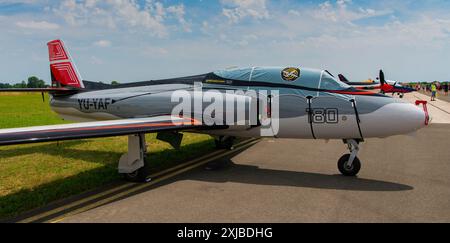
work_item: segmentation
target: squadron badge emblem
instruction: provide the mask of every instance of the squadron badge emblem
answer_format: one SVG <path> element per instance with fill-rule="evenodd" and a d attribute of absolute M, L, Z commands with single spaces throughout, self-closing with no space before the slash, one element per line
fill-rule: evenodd
<path fill-rule="evenodd" d="M 289 68 L 284 69 L 281 74 L 282 78 L 286 81 L 292 81 L 290 82 L 297 80 L 300 76 L 300 69 L 298 68 L 289 67 Z"/>

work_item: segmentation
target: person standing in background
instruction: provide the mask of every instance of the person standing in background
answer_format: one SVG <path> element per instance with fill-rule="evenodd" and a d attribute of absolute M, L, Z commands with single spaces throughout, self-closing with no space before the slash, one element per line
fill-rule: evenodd
<path fill-rule="evenodd" d="M 446 82 L 443 87 L 445 97 L 446 96 L 448 96 L 449 86 L 449 82 Z"/>
<path fill-rule="evenodd" d="M 436 99 L 437 91 L 437 87 L 436 82 L 433 82 L 431 85 L 431 101 L 435 101 Z"/>

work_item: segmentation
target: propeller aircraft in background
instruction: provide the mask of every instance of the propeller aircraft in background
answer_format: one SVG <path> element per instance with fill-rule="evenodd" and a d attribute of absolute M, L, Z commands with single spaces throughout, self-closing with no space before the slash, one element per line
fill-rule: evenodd
<path fill-rule="evenodd" d="M 376 79 L 381 83 L 369 82 L 350 82 L 344 75 L 340 74 L 338 76 L 340 80 L 341 81 L 349 85 L 358 89 L 367 90 L 380 90 L 380 93 L 385 94 L 391 93 L 392 95 L 397 94 L 398 94 L 400 98 L 403 98 L 405 93 L 407 93 L 416 92 L 417 90 L 413 88 L 403 86 L 397 82 L 395 81 L 386 80 L 384 74 L 384 73 L 381 69 L 380 71 L 379 78 Z"/>

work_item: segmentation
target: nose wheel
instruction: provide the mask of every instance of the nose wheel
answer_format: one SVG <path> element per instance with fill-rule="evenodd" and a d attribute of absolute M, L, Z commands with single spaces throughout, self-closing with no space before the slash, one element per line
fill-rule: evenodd
<path fill-rule="evenodd" d="M 349 163 L 351 155 L 350 154 L 346 154 L 339 159 L 338 164 L 338 168 L 340 172 L 342 175 L 352 177 L 357 176 L 361 168 L 361 163 L 358 157 L 355 157 L 352 163 Z"/>
<path fill-rule="evenodd" d="M 357 157 L 359 150 L 359 141 L 353 140 L 355 139 L 349 139 L 351 140 L 347 140 L 343 141 L 348 145 L 348 148 L 350 152 L 350 154 L 343 155 L 339 160 L 338 163 L 338 168 L 342 175 L 351 177 L 356 176 L 359 172 L 361 168 L 361 163 L 358 157 Z"/>

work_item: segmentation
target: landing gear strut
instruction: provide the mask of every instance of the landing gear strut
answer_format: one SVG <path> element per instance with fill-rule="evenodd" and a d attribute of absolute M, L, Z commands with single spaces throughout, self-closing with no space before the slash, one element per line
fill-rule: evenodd
<path fill-rule="evenodd" d="M 137 134 L 128 136 L 128 153 L 124 154 L 120 159 L 118 169 L 120 174 L 123 174 L 126 180 L 133 182 L 146 182 L 150 180 L 148 177 L 149 173 L 149 164 L 146 160 L 147 148 L 145 138 L 145 134 Z"/>
<path fill-rule="evenodd" d="M 358 141 L 354 139 L 350 139 L 348 140 L 344 140 L 344 143 L 346 143 L 351 154 L 347 154 L 341 157 L 338 162 L 338 168 L 341 173 L 345 176 L 356 176 L 359 172 L 361 168 L 361 163 L 358 157 L 357 157 L 359 150 L 359 141 Z"/>

